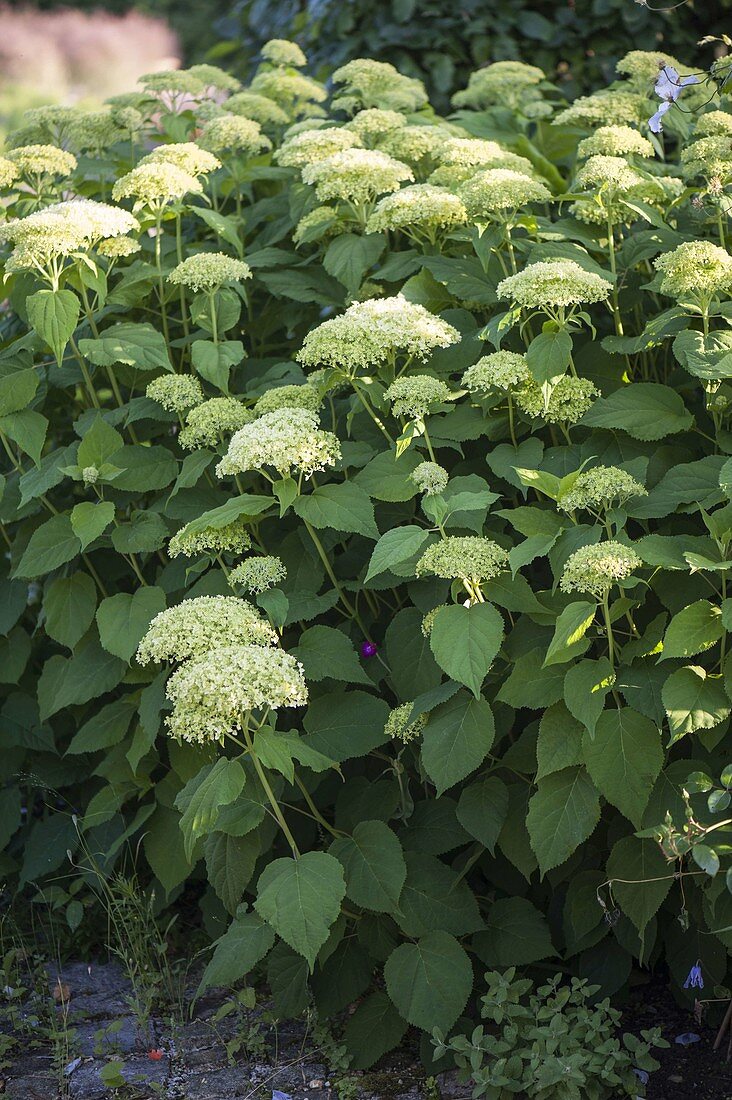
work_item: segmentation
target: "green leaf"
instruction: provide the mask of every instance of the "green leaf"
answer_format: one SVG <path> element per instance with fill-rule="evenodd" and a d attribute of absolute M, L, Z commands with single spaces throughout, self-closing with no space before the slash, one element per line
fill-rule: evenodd
<path fill-rule="evenodd" d="M 88 720 L 74 736 L 67 750 L 67 754 L 74 755 L 102 750 L 117 744 L 124 738 L 135 711 L 135 706 L 127 696 L 108 704 L 100 709 L 98 713 Z"/>
<path fill-rule="evenodd" d="M 583 762 L 582 740 L 583 736 L 583 724 L 573 717 L 561 701 L 545 710 L 540 722 L 537 743 L 537 781 L 553 773 Z"/>
<path fill-rule="evenodd" d="M 408 936 L 415 937 L 436 929 L 458 936 L 474 932 L 483 926 L 475 896 L 465 882 L 458 877 L 457 872 L 438 859 L 424 852 L 408 851 L 405 856 L 407 877 L 402 890 L 398 912 L 393 915 L 403 932 Z"/>
<path fill-rule="evenodd" d="M 31 402 L 38 388 L 40 377 L 38 371 L 31 367 L 19 370 L 0 377 L 0 417 L 25 409 Z"/>
<path fill-rule="evenodd" d="M 661 695 L 663 704 L 668 720 L 671 735 L 669 744 L 673 744 L 687 734 L 714 727 L 727 718 L 731 711 L 730 701 L 720 677 L 710 677 L 704 668 L 697 666 L 687 666 L 673 672 L 664 683 Z"/>
<path fill-rule="evenodd" d="M 100 467 L 111 460 L 124 445 L 123 437 L 98 414 L 86 431 L 78 447 L 76 463 L 82 468 L 93 466 Z"/>
<path fill-rule="evenodd" d="M 246 774 L 239 761 L 220 758 L 212 765 L 208 765 L 189 781 L 176 798 L 176 806 L 182 813 L 180 827 L 183 833 L 186 857 L 190 861 L 198 838 L 214 830 L 221 808 L 233 802 L 241 792 L 245 784 Z"/>
<path fill-rule="evenodd" d="M 26 298 L 26 307 L 30 323 L 35 331 L 54 353 L 58 364 L 61 365 L 65 349 L 77 326 L 80 310 L 79 300 L 73 292 L 66 289 L 60 290 L 40 290 Z"/>
<path fill-rule="evenodd" d="M 641 933 L 659 909 L 670 890 L 676 876 L 674 866 L 668 863 L 655 840 L 648 838 L 642 839 L 630 835 L 617 841 L 612 849 L 607 864 L 607 874 L 613 895 L 623 912 Z"/>
<path fill-rule="evenodd" d="M 359 1070 L 368 1069 L 385 1054 L 399 1045 L 408 1027 L 406 1021 L 402 1019 L 386 993 L 377 990 L 359 1004 L 356 1010 L 346 1023 L 343 1034 L 343 1038 L 352 1057 L 352 1068 Z"/>
<path fill-rule="evenodd" d="M 248 975 L 258 962 L 267 955 L 274 943 L 275 935 L 271 928 L 256 913 L 239 912 L 225 934 L 217 941 L 213 955 L 204 972 L 197 993 L 197 997 L 208 988 L 217 986 L 229 988 Z"/>
<path fill-rule="evenodd" d="M 18 445 L 23 452 L 31 457 L 36 466 L 40 465 L 41 459 L 41 454 L 45 441 L 49 423 L 43 415 L 30 409 L 19 411 L 0 418 L 0 430 Z"/>
<path fill-rule="evenodd" d="M 475 948 L 482 961 L 490 967 L 522 966 L 552 957 L 556 954 L 552 942 L 549 928 L 545 918 L 527 898 L 511 897 L 495 901 L 486 920 L 486 930 L 475 937 Z"/>
<path fill-rule="evenodd" d="M 530 802 L 527 825 L 532 847 L 537 857 L 542 875 L 565 862 L 593 832 L 600 819 L 600 801 L 596 790 L 583 767 L 570 767 L 553 773 L 539 781 L 537 789 Z"/>
<path fill-rule="evenodd" d="M 26 578 L 32 578 L 44 575 L 75 558 L 80 553 L 81 544 L 72 527 L 70 517 L 65 514 L 59 514 L 52 517 L 35 530 L 15 571 L 14 576 Z"/>
<path fill-rule="evenodd" d="M 384 247 L 384 237 L 378 234 L 364 236 L 348 233 L 343 233 L 334 238 L 327 247 L 323 260 L 323 266 L 328 273 L 338 279 L 351 294 L 355 293 L 359 288 L 367 271 L 376 263 Z"/>
<path fill-rule="evenodd" d="M 436 708 L 430 715 L 422 736 L 422 763 L 427 773 L 436 785 L 438 796 L 478 768 L 492 747 L 495 735 L 495 725 L 490 705 L 483 699 L 471 699 L 461 692 Z"/>
<path fill-rule="evenodd" d="M 242 257 L 242 242 L 238 232 L 237 222 L 233 217 L 229 217 L 207 207 L 199 206 L 192 206 L 191 212 L 204 221 L 209 228 L 213 230 L 214 238 L 224 240 L 234 248 L 238 256 Z"/>
<path fill-rule="evenodd" d="M 115 465 L 121 469 L 121 473 L 116 476 L 114 482 L 114 490 L 138 493 L 163 489 L 176 478 L 178 471 L 178 463 L 166 447 L 137 445 L 139 446 L 126 446 L 115 455 Z"/>
<path fill-rule="evenodd" d="M 354 830 L 352 837 L 336 839 L 330 847 L 330 853 L 336 857 L 343 866 L 346 880 L 346 895 L 359 906 L 378 912 L 392 913 L 398 906 L 400 894 L 406 878 L 407 872 L 401 845 L 396 836 L 385 823 L 376 821 L 361 821 Z"/>
<path fill-rule="evenodd" d="M 151 586 L 136 589 L 133 594 L 119 593 L 103 600 L 96 611 L 96 619 L 102 644 L 106 650 L 129 663 L 149 625 L 154 616 L 166 608 L 165 594 L 162 588 Z"/>
<path fill-rule="evenodd" d="M 490 776 L 466 787 L 462 790 L 457 807 L 457 818 L 461 825 L 478 841 L 493 854 L 497 840 L 507 816 L 509 803 L 507 790 L 503 782 L 496 777 Z"/>
<path fill-rule="evenodd" d="M 352 642 L 342 631 L 331 627 L 318 625 L 305 630 L 301 636 L 298 646 L 291 650 L 293 656 L 303 664 L 307 681 L 319 681 L 329 677 L 351 683 L 360 683 L 371 684 L 371 680 L 362 667 Z"/>
<path fill-rule="evenodd" d="M 256 862 L 260 852 L 260 838 L 258 833 L 251 832 L 243 836 L 235 836 L 221 832 L 214 832 L 206 837 L 204 843 L 204 851 L 207 875 L 209 882 L 229 913 L 235 914 L 244 892 L 254 873 Z"/>
<path fill-rule="evenodd" d="M 186 879 L 192 869 L 191 863 L 185 854 L 183 837 L 179 827 L 179 814 L 160 804 L 146 824 L 143 842 L 145 855 L 152 870 L 168 895 L 182 882 Z"/>
<path fill-rule="evenodd" d="M 202 513 L 186 525 L 187 532 L 191 534 L 199 534 L 210 529 L 219 529 L 226 526 L 242 517 L 255 517 L 272 507 L 272 498 L 268 496 L 249 494 L 243 494 L 229 500 L 224 504 Z"/>
<path fill-rule="evenodd" d="M 453 1025 L 464 1008 L 473 985 L 473 970 L 467 954 L 455 938 L 441 931 L 434 931 L 423 936 L 415 943 L 404 943 L 397 947 L 385 962 L 384 975 L 389 996 L 403 1017 L 411 1024 L 429 1032 L 437 1027 L 446 1031 Z"/>
<path fill-rule="evenodd" d="M 581 422 L 584 426 L 611 429 L 622 429 L 634 438 L 645 441 L 656 441 L 676 433 L 688 430 L 693 424 L 694 418 L 687 410 L 682 397 L 672 388 L 658 383 L 634 382 L 616 390 L 607 397 L 597 399 L 592 406 L 584 415 Z"/>
<path fill-rule="evenodd" d="M 397 457 L 394 451 L 383 452 L 377 455 L 356 475 L 354 482 L 375 500 L 391 502 L 402 502 L 412 499 L 417 493 L 417 488 L 410 476 L 420 461 L 420 456 L 409 450 Z"/>
<path fill-rule="evenodd" d="M 45 626 L 46 633 L 57 642 L 72 649 L 85 634 L 93 620 L 97 602 L 97 592 L 95 584 L 89 575 L 77 572 L 66 578 L 59 578 L 53 581 L 46 591 L 44 600 Z"/>
<path fill-rule="evenodd" d="M 560 666 L 543 667 L 543 653 L 541 649 L 533 649 L 514 660 L 511 674 L 503 682 L 496 699 L 516 708 L 544 709 L 562 698 L 563 688 L 564 669 Z"/>
<path fill-rule="evenodd" d="M 114 519 L 115 513 L 115 505 L 111 502 L 94 502 L 86 501 L 75 505 L 72 510 L 70 519 L 73 532 L 80 542 L 82 553 L 97 538 L 101 536 Z"/>
<path fill-rule="evenodd" d="M 308 734 L 307 744 L 338 763 L 356 757 L 365 756 L 388 739 L 383 729 L 389 712 L 387 701 L 357 690 L 320 696 L 309 704 L 304 720 L 304 727 Z"/>
<path fill-rule="evenodd" d="M 534 380 L 541 385 L 546 383 L 553 384 L 564 375 L 570 362 L 572 350 L 572 337 L 565 328 L 558 331 L 545 331 L 536 336 L 529 345 L 526 354 L 526 360 Z"/>
<path fill-rule="evenodd" d="M 466 608 L 461 605 L 453 605 L 440 608 L 435 616 L 430 637 L 431 649 L 438 664 L 452 678 L 465 685 L 479 698 L 482 683 L 501 646 L 504 629 L 503 618 L 493 605 L 486 603 L 478 603 Z"/>
<path fill-rule="evenodd" d="M 544 666 L 555 664 L 560 664 L 572 659 L 575 652 L 576 643 L 582 639 L 593 622 L 597 609 L 596 604 L 583 601 L 577 601 L 567 605 L 558 616 L 553 637 L 544 660 Z"/>
<path fill-rule="evenodd" d="M 702 599 L 688 605 L 673 617 L 665 633 L 660 660 L 679 657 L 686 658 L 707 650 L 719 641 L 724 634 L 721 609 L 707 600 Z"/>
<path fill-rule="evenodd" d="M 312 971 L 319 951 L 328 938 L 329 931 L 338 916 L 347 889 L 341 865 L 335 857 L 325 852 L 310 851 L 296 859 L 282 858 L 270 862 L 259 878 L 255 908 L 260 915 L 292 949 L 304 957 Z"/>
<path fill-rule="evenodd" d="M 583 746 L 585 762 L 591 777 L 602 794 L 628 818 L 636 827 L 640 827 L 641 818 L 664 761 L 660 732 L 654 722 L 629 707 L 604 711 L 597 722 L 594 739 L 586 734 Z"/>
<path fill-rule="evenodd" d="M 85 636 L 76 648 L 72 657 L 53 656 L 45 662 L 38 684 L 38 698 L 41 719 L 45 721 L 49 717 L 68 706 L 83 703 L 100 696 L 116 687 L 126 670 L 124 663 L 104 650 L 99 643 L 96 633 L 92 628 Z"/>
<path fill-rule="evenodd" d="M 111 541 L 114 548 L 119 554 L 131 554 L 152 552 L 163 546 L 168 537 L 168 530 L 164 521 L 158 513 L 151 511 L 139 511 L 132 514 L 132 522 L 116 526 L 111 533 Z"/>
<path fill-rule="evenodd" d="M 293 506 L 296 514 L 317 529 L 329 528 L 343 533 L 357 533 L 376 541 L 380 536 L 375 523 L 373 506 L 366 492 L 353 482 L 348 481 L 338 484 L 329 484 L 315 489 L 310 495 L 298 497 Z"/>
<path fill-rule="evenodd" d="M 229 378 L 231 369 L 239 364 L 245 358 L 245 351 L 243 343 L 238 340 L 232 340 L 217 342 L 202 340 L 196 340 L 191 346 L 191 356 L 193 365 L 197 373 L 205 380 L 209 382 L 225 394 L 229 392 Z"/>
<path fill-rule="evenodd" d="M 603 657 L 595 661 L 587 659 L 581 661 L 567 671 L 564 682 L 564 701 L 570 713 L 593 735 L 597 721 L 604 708 L 605 699 L 615 680 L 613 670 L 607 658 Z"/>
<path fill-rule="evenodd" d="M 371 579 L 407 561 L 418 553 L 430 535 L 425 529 L 412 525 L 406 525 L 388 530 L 378 541 L 373 551 L 365 579 L 365 584 Z"/>
<path fill-rule="evenodd" d="M 144 371 L 159 370 L 172 371 L 165 338 L 153 325 L 146 323 L 128 323 L 124 322 L 112 326 L 104 331 L 98 338 L 79 340 L 79 348 L 83 356 L 97 366 L 110 367 L 118 363 L 128 365 Z"/>

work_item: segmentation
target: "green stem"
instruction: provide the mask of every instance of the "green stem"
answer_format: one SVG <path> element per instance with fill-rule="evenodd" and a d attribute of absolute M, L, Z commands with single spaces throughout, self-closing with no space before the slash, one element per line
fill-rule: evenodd
<path fill-rule="evenodd" d="M 356 383 L 355 378 L 350 380 L 355 393 L 366 411 L 380 431 L 388 441 L 391 447 L 394 447 L 394 441 L 389 433 L 375 412 L 372 406 Z"/>
<path fill-rule="evenodd" d="M 325 820 L 318 810 L 305 786 L 295 771 L 294 775 L 295 783 L 300 790 L 315 820 L 335 838 L 349 835 L 341 831 L 336 829 Z"/>
<path fill-rule="evenodd" d="M 605 592 L 602 602 L 603 614 L 606 628 L 608 643 L 608 658 L 613 672 L 615 668 L 615 649 L 614 640 L 609 608 L 609 592 Z"/>
<path fill-rule="evenodd" d="M 259 779 L 266 794 L 275 817 L 283 832 L 293 853 L 294 858 L 299 858 L 300 852 L 270 785 L 264 770 L 255 751 L 254 744 L 249 732 L 249 723 L 247 719 L 242 724 L 242 732 L 251 758 Z"/>

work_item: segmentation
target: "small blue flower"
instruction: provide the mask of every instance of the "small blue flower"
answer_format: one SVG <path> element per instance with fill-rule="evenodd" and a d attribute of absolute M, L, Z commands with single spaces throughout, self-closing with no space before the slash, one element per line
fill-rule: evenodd
<path fill-rule="evenodd" d="M 288 1094 L 282 1091 L 278 1090 L 273 1090 L 272 1096 L 272 1100 L 292 1100 L 292 1097 Z"/>
<path fill-rule="evenodd" d="M 649 1080 L 649 1073 L 643 1069 L 634 1068 L 633 1072 L 641 1082 L 643 1085 L 648 1084 Z"/>
<path fill-rule="evenodd" d="M 700 1041 L 700 1036 L 695 1033 L 683 1033 L 675 1037 L 675 1043 L 684 1046 L 691 1045 Z"/>
<path fill-rule="evenodd" d="M 681 78 L 678 72 L 673 66 L 667 65 L 661 69 L 654 88 L 655 93 L 662 101 L 657 111 L 649 120 L 648 124 L 651 132 L 658 133 L 663 131 L 662 120 L 664 115 L 678 99 L 685 86 L 700 83 L 699 77 L 693 75 Z"/>
<path fill-rule="evenodd" d="M 704 982 L 700 960 L 696 960 L 698 961 L 691 967 L 688 975 L 683 985 L 683 989 L 695 988 L 704 989 Z"/>

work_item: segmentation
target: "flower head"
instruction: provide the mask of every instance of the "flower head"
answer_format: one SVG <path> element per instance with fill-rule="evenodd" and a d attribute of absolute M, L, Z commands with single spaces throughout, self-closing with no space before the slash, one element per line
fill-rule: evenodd
<path fill-rule="evenodd" d="M 242 281 L 251 277 L 251 271 L 246 263 L 219 252 L 201 252 L 189 256 L 176 266 L 168 276 L 168 281 L 173 284 L 184 286 L 194 292 L 210 292 L 226 283 Z"/>
<path fill-rule="evenodd" d="M 210 153 L 192 141 L 157 146 L 141 160 L 139 164 L 160 163 L 171 164 L 194 177 L 207 174 L 221 167 L 220 161 Z"/>
<path fill-rule="evenodd" d="M 427 723 L 428 713 L 420 713 L 410 721 L 410 717 L 414 706 L 414 702 L 407 702 L 391 710 L 384 727 L 386 736 L 400 740 L 405 744 L 417 738 L 423 731 Z"/>
<path fill-rule="evenodd" d="M 700 83 L 699 77 L 694 74 L 682 77 L 673 65 L 667 64 L 662 67 L 654 88 L 655 92 L 662 102 L 655 114 L 648 121 L 649 130 L 654 133 L 660 133 L 663 129 L 662 121 L 664 115 L 678 99 L 681 93 L 687 86 Z"/>
<path fill-rule="evenodd" d="M 445 579 L 465 578 L 476 581 L 492 580 L 508 565 L 508 553 L 494 541 L 483 536 L 449 536 L 431 545 L 417 562 L 416 570 L 418 577 L 429 572 Z"/>
<path fill-rule="evenodd" d="M 19 171 L 17 165 L 11 160 L 6 157 L 0 155 L 0 188 L 5 188 L 11 185 L 19 176 Z"/>
<path fill-rule="evenodd" d="M 634 497 L 648 495 L 644 486 L 624 470 L 617 467 L 600 465 L 579 474 L 570 490 L 560 497 L 556 505 L 563 511 L 589 510 L 595 512 L 606 511 L 625 502 Z"/>
<path fill-rule="evenodd" d="M 49 206 L 20 219 L 13 219 L 0 226 L 0 241 L 9 240 L 15 247 L 5 270 L 46 267 L 49 262 L 57 258 L 87 251 L 104 239 L 120 236 L 139 229 L 138 221 L 125 210 L 88 199 L 74 199 Z"/>
<path fill-rule="evenodd" d="M 519 408 L 529 417 L 542 419 L 548 423 L 559 423 L 569 425 L 577 423 L 593 404 L 599 393 L 594 384 L 585 378 L 577 378 L 565 375 L 554 385 L 547 401 L 540 385 L 532 378 L 527 379 L 515 392 L 515 401 Z"/>
<path fill-rule="evenodd" d="M 670 252 L 662 254 L 655 260 L 654 265 L 662 274 L 661 292 L 675 298 L 682 298 L 688 295 L 695 297 L 701 295 L 707 297 L 732 288 L 732 258 L 727 251 L 709 241 L 698 240 L 683 243 Z"/>
<path fill-rule="evenodd" d="M 206 91 L 206 83 L 189 70 L 162 70 L 142 75 L 139 80 L 140 85 L 148 92 L 154 95 L 171 97 L 184 96 L 198 97 Z"/>
<path fill-rule="evenodd" d="M 363 641 L 360 646 L 360 650 L 361 656 L 365 659 L 370 659 L 377 655 L 378 651 L 378 646 L 374 643 L 370 641 Z"/>
<path fill-rule="evenodd" d="M 24 177 L 31 177 L 52 176 L 65 177 L 70 175 L 77 169 L 77 159 L 73 154 L 52 145 L 37 144 L 18 147 L 9 151 L 6 155 L 7 159 L 13 162 L 17 169 L 18 174 Z"/>
<path fill-rule="evenodd" d="M 194 522 L 185 526 L 170 539 L 167 552 L 172 559 L 180 555 L 191 557 L 206 553 L 216 555 L 228 551 L 240 554 L 251 546 L 251 537 L 245 520 L 238 519 L 221 526 L 200 528 L 200 525 Z"/>
<path fill-rule="evenodd" d="M 404 76 L 391 64 L 370 59 L 356 58 L 336 70 L 332 77 L 334 84 L 342 85 L 343 89 L 334 105 L 352 111 L 364 108 L 378 108 L 407 113 L 415 112 L 427 104 L 428 98 L 421 81 Z"/>
<path fill-rule="evenodd" d="M 276 585 L 286 577 L 287 571 L 281 559 L 276 556 L 251 557 L 231 570 L 228 580 L 232 587 L 240 587 L 252 594 L 260 594 Z"/>
<path fill-rule="evenodd" d="M 646 94 L 618 89 L 608 89 L 575 99 L 568 107 L 558 113 L 553 120 L 554 125 L 576 126 L 591 130 L 596 127 L 610 124 L 621 125 L 635 125 L 644 120 L 647 114 L 648 100 Z"/>
<path fill-rule="evenodd" d="M 506 298 L 526 309 L 550 309 L 606 300 L 612 287 L 611 283 L 593 272 L 588 272 L 573 260 L 556 260 L 533 263 L 520 272 L 505 279 L 497 285 L 498 298 Z"/>
<path fill-rule="evenodd" d="M 378 365 L 401 355 L 424 360 L 435 348 L 448 346 L 459 341 L 460 335 L 456 329 L 420 305 L 410 302 L 400 294 L 392 298 L 370 300 L 353 304 L 341 315 L 326 321 L 308 334 L 297 359 L 306 366 L 329 366 L 338 368 L 345 373 L 354 373 L 360 369 Z"/>
<path fill-rule="evenodd" d="M 315 106 L 327 98 L 326 90 L 320 83 L 301 73 L 278 68 L 267 71 L 259 71 L 251 83 L 249 90 L 258 95 L 262 95 L 276 102 L 291 116 L 310 115 L 324 112 Z"/>
<path fill-rule="evenodd" d="M 113 260 L 130 256 L 140 251 L 141 246 L 139 242 L 133 238 L 125 236 L 103 239 L 96 247 L 98 254 Z"/>
<path fill-rule="evenodd" d="M 228 152 L 243 153 L 251 157 L 271 149 L 271 142 L 261 131 L 260 125 L 257 121 L 235 114 L 224 114 L 207 120 L 198 139 L 200 146 L 207 150 L 222 155 Z"/>
<path fill-rule="evenodd" d="M 269 97 L 248 91 L 234 93 L 226 102 L 227 111 L 245 118 L 258 122 L 261 126 L 284 125 L 289 121 L 289 117 L 279 104 Z"/>
<path fill-rule="evenodd" d="M 214 65 L 207 63 L 200 63 L 192 65 L 187 71 L 190 75 L 207 89 L 212 89 L 216 91 L 237 91 L 241 86 L 239 80 L 231 74 Z"/>
<path fill-rule="evenodd" d="M 410 475 L 410 479 L 420 492 L 428 496 L 439 494 L 446 488 L 449 480 L 448 472 L 437 463 L 430 461 L 424 461 L 415 468 Z"/>
<path fill-rule="evenodd" d="M 517 210 L 528 203 L 540 201 L 545 202 L 551 200 L 551 193 L 545 185 L 524 174 L 506 168 L 493 168 L 475 173 L 471 178 L 459 187 L 458 193 L 465 206 L 469 220 L 479 223 L 490 220 L 500 212 L 511 210 Z"/>
<path fill-rule="evenodd" d="M 691 967 L 683 986 L 684 989 L 695 988 L 704 989 L 704 983 L 701 962 L 699 960 Z"/>
<path fill-rule="evenodd" d="M 501 168 L 516 171 L 531 177 L 534 172 L 533 166 L 528 159 L 507 150 L 496 141 L 476 138 L 449 137 L 440 148 L 439 157 L 442 166 L 493 168 Z M 471 174 L 465 178 L 473 178 Z"/>
<path fill-rule="evenodd" d="M 173 711 L 166 721 L 170 735 L 184 741 L 204 743 L 223 740 L 226 734 L 241 727 L 244 712 L 265 708 L 276 709 L 303 706 L 307 701 L 308 694 L 302 666 L 290 655 L 278 650 L 254 645 L 231 643 L 188 661 L 171 676 L 166 686 L 166 694 L 173 703 Z"/>
<path fill-rule="evenodd" d="M 267 413 L 283 408 L 303 408 L 315 413 L 322 404 L 322 400 L 317 390 L 309 384 L 299 385 L 293 384 L 269 388 L 256 402 L 253 409 L 254 417 L 259 417 Z"/>
<path fill-rule="evenodd" d="M 307 58 L 298 44 L 294 42 L 282 39 L 272 39 L 265 43 L 261 50 L 261 55 L 264 60 L 276 66 L 301 68 L 307 64 Z"/>
<path fill-rule="evenodd" d="M 732 172 L 732 134 L 724 133 L 702 137 L 685 146 L 681 151 L 682 170 L 685 178 L 692 179 L 696 176 L 701 176 L 708 180 L 715 177 L 727 178 Z"/>
<path fill-rule="evenodd" d="M 394 130 L 408 125 L 404 115 L 396 111 L 377 108 L 368 108 L 358 112 L 349 122 L 345 124 L 345 128 L 355 133 L 364 144 L 368 144 Z"/>
<path fill-rule="evenodd" d="M 302 130 L 287 139 L 275 154 L 275 159 L 282 166 L 287 167 L 302 168 L 309 164 L 315 163 L 343 150 L 360 146 L 361 142 L 357 135 L 343 127 L 324 127 Z"/>
<path fill-rule="evenodd" d="M 417 231 L 421 230 L 450 229 L 467 221 L 466 211 L 460 198 L 446 190 L 429 184 L 415 184 L 385 196 L 378 203 L 366 226 L 366 233 L 374 233 L 388 230 Z"/>
<path fill-rule="evenodd" d="M 652 144 L 635 129 L 626 125 L 610 125 L 598 127 L 591 136 L 584 139 L 579 143 L 577 150 L 578 157 L 583 159 L 592 156 L 599 155 L 615 157 L 634 155 L 644 158 L 652 157 L 654 153 Z"/>
<path fill-rule="evenodd" d="M 201 194 L 204 188 L 196 177 L 169 162 L 158 160 L 140 164 L 116 181 L 112 190 L 112 197 L 116 202 L 129 197 L 134 200 L 135 208 L 148 206 L 154 209 L 163 206 L 168 203 L 182 200 L 187 194 Z"/>
<path fill-rule="evenodd" d="M 482 357 L 465 371 L 462 378 L 462 385 L 472 393 L 486 393 L 496 389 L 509 392 L 530 379 L 531 375 L 524 355 L 506 350 L 501 350 Z"/>
<path fill-rule="evenodd" d="M 156 401 L 167 411 L 180 414 L 203 403 L 204 395 L 199 381 L 191 375 L 171 374 L 165 374 L 151 381 L 146 388 L 146 397 Z"/>
<path fill-rule="evenodd" d="M 216 647 L 231 645 L 273 646 L 277 644 L 277 634 L 255 606 L 235 596 L 201 596 L 187 599 L 175 606 L 161 612 L 154 617 L 137 650 L 137 659 L 140 664 L 165 661 L 178 662 L 204 655 Z"/>
<path fill-rule="evenodd" d="M 82 481 L 85 486 L 93 485 L 97 484 L 99 477 L 99 471 L 98 467 L 94 465 L 84 467 L 81 471 L 81 475 Z"/>
<path fill-rule="evenodd" d="M 333 198 L 355 203 L 371 202 L 381 194 L 398 190 L 403 181 L 413 179 L 412 171 L 408 166 L 379 151 L 356 148 L 348 148 L 305 166 L 302 173 L 303 182 L 315 185 L 318 198 L 324 200 Z"/>
<path fill-rule="evenodd" d="M 470 75 L 467 88 L 454 94 L 452 102 L 457 107 L 469 107 L 481 110 L 495 105 L 506 106 L 512 109 L 520 109 L 523 103 L 540 97 L 541 93 L 537 87 L 545 78 L 543 72 L 540 68 L 519 61 L 507 60 L 496 62 L 478 70 Z"/>
<path fill-rule="evenodd" d="M 728 111 L 720 110 L 714 110 L 698 116 L 695 128 L 695 135 L 704 136 L 714 136 L 723 135 L 732 136 L 732 115 Z"/>
<path fill-rule="evenodd" d="M 416 169 L 427 160 L 438 162 L 440 158 L 440 152 L 448 136 L 448 132 L 442 127 L 435 125 L 409 125 L 403 127 L 392 129 L 381 142 L 382 151 Z"/>
<path fill-rule="evenodd" d="M 597 154 L 590 157 L 577 173 L 576 180 L 577 186 L 584 189 L 599 188 L 605 188 L 617 192 L 628 192 L 642 184 L 644 177 L 627 163 L 625 159 L 619 156 L 610 156 Z"/>
<path fill-rule="evenodd" d="M 288 476 L 293 468 L 308 475 L 335 464 L 340 456 L 340 443 L 335 435 L 319 428 L 317 415 L 307 409 L 284 407 L 261 415 L 256 421 L 239 429 L 231 439 L 227 453 L 216 469 L 219 476 L 272 467 L 282 476 Z"/>
<path fill-rule="evenodd" d="M 633 549 L 616 541 L 607 541 L 582 547 L 572 554 L 565 565 L 560 582 L 562 592 L 571 593 L 576 591 L 590 594 L 599 599 L 604 598 L 614 584 L 631 576 L 634 571 L 642 566 L 642 560 Z"/>
<path fill-rule="evenodd" d="M 432 406 L 449 400 L 451 391 L 444 381 L 425 375 L 414 375 L 395 380 L 386 390 L 385 397 L 392 405 L 393 416 L 420 420 L 426 416 Z"/>
<path fill-rule="evenodd" d="M 214 446 L 223 436 L 236 431 L 252 420 L 252 414 L 240 401 L 232 397 L 211 398 L 192 409 L 186 417 L 186 427 L 180 432 L 179 441 L 182 447 L 189 450 L 209 446 Z"/>

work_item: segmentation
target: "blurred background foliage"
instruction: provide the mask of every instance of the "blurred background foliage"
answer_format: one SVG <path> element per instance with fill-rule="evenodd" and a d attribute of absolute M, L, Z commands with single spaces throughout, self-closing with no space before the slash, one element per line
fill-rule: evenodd
<path fill-rule="evenodd" d="M 353 57 L 364 56 L 391 62 L 402 71 L 423 78 L 435 107 L 444 111 L 453 92 L 466 84 L 468 72 L 490 61 L 515 57 L 540 66 L 573 97 L 611 78 L 616 60 L 631 49 L 661 49 L 690 61 L 709 62 L 709 58 L 696 53 L 696 43 L 702 36 L 725 31 L 732 0 L 691 0 L 672 10 L 654 11 L 637 0 L 459 0 L 275 0 L 106 0 L 102 12 L 98 0 L 78 0 L 73 9 L 107 19 L 133 12 L 160 25 L 167 23 L 176 34 L 182 63 L 188 64 L 205 59 L 226 58 L 226 65 L 244 76 L 263 43 L 273 37 L 295 38 L 309 55 L 314 71 L 330 69 Z M 134 61 L 138 42 L 131 48 L 126 43 L 124 25 L 119 27 L 120 54 Z M 36 6 L 42 10 L 69 8 L 68 1 L 43 0 Z M 650 0 L 657 7 L 665 6 L 664 0 Z"/>

